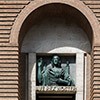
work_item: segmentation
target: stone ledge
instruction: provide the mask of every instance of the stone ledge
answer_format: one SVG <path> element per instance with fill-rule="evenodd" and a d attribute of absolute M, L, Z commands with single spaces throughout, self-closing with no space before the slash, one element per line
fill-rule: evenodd
<path fill-rule="evenodd" d="M 36 93 L 57 93 L 57 94 L 61 93 L 66 94 L 70 93 L 71 94 L 75 94 L 77 90 L 75 86 L 37 86 L 36 89 Z"/>

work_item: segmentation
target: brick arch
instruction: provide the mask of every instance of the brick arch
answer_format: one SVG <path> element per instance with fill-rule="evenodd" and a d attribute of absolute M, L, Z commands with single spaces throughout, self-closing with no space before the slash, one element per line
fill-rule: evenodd
<path fill-rule="evenodd" d="M 86 18 L 90 24 L 91 28 L 92 26 L 93 36 L 93 44 L 98 44 L 98 41 L 96 41 L 99 37 L 99 28 L 97 28 L 99 25 L 99 23 L 92 11 L 84 4 L 79 0 L 77 0 L 77 3 L 76 0 L 67 0 L 69 1 L 63 0 L 48 0 L 50 1 L 42 0 L 34 0 L 36 1 L 31 1 L 31 3 L 25 7 L 21 13 L 19 15 L 15 21 L 15 22 L 12 28 L 10 38 L 10 42 L 11 44 L 15 44 L 18 45 L 18 42 L 19 38 L 18 40 L 20 33 L 20 32 L 22 25 L 25 21 L 26 19 L 29 15 L 31 13 L 38 8 L 44 5 L 46 5 L 52 3 L 60 3 L 68 5 L 73 7 L 82 13 Z"/>

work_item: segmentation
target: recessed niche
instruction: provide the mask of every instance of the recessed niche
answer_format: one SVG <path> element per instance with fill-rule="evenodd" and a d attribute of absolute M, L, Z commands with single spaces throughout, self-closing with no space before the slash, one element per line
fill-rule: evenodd
<path fill-rule="evenodd" d="M 36 57 L 36 85 L 39 86 L 75 86 L 76 80 L 76 55 L 72 54 L 74 55 L 68 54 L 37 54 Z"/>

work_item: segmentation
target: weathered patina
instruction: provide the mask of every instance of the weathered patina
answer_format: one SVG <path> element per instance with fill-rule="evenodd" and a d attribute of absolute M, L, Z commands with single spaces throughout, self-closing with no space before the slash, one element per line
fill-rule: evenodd
<path fill-rule="evenodd" d="M 38 77 L 37 75 L 38 79 L 39 85 L 48 86 L 74 86 L 75 85 L 73 80 L 70 74 L 70 68 L 69 63 L 70 62 L 66 61 L 66 67 L 62 67 L 61 64 L 61 60 L 59 56 L 58 55 L 54 55 L 52 59 L 50 64 L 46 65 L 46 63 L 45 65 L 42 58 L 39 59 L 37 63 L 38 69 Z"/>

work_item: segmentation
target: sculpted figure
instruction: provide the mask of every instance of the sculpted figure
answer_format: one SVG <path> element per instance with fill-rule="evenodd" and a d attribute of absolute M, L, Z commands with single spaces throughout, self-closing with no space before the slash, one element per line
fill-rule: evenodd
<path fill-rule="evenodd" d="M 68 60 L 66 63 L 66 67 L 62 67 L 61 64 L 61 60 L 59 56 L 57 55 L 55 55 L 55 57 L 54 55 L 50 64 L 46 66 L 44 65 L 43 60 L 42 58 L 39 59 L 38 64 L 38 79 L 39 85 L 48 86 L 74 86 L 75 85 L 73 80 L 70 75 L 70 68 Z"/>

